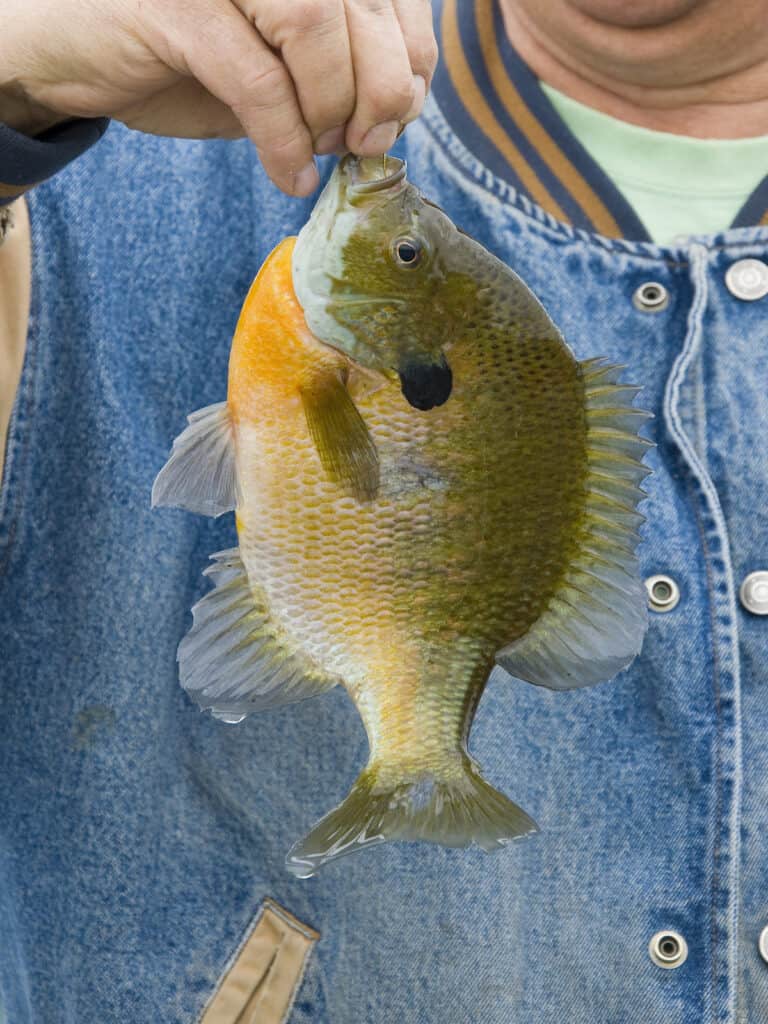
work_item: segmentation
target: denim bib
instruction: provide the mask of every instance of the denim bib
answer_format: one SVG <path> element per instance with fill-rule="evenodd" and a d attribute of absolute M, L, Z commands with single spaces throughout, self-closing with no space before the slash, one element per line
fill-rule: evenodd
<path fill-rule="evenodd" d="M 215 520 L 149 507 L 150 487 L 189 411 L 224 399 L 229 341 L 248 285 L 272 246 L 306 222 L 312 203 L 284 198 L 268 183 L 246 142 L 195 143 L 154 139 L 114 126 L 99 146 L 30 196 L 34 262 L 28 350 L 11 427 L 0 502 L 0 778 L 0 991 L 8 1024 L 207 1023 L 265 914 L 294 916 L 309 936 L 283 1003 L 264 1014 L 222 1009 L 216 1023 L 361 1024 L 734 1024 L 768 1019 L 768 966 L 758 954 L 758 936 L 768 921 L 768 620 L 745 609 L 737 593 L 747 573 L 768 568 L 768 336 L 766 299 L 739 299 L 728 271 L 744 259 L 768 257 L 768 228 L 742 228 L 672 248 L 605 239 L 558 223 L 477 162 L 431 104 L 400 144 L 412 180 L 458 224 L 511 266 L 538 295 L 577 355 L 627 364 L 626 379 L 644 387 L 639 403 L 653 412 L 641 560 L 644 577 L 664 576 L 641 658 L 612 682 L 558 694 L 495 673 L 481 702 L 472 740 L 490 781 L 532 813 L 542 833 L 495 855 L 391 843 L 329 866 L 316 877 L 299 881 L 284 870 L 284 852 L 348 789 L 366 755 L 366 740 L 355 709 L 341 690 L 228 726 L 200 713 L 178 687 L 175 649 L 203 592 L 208 554 L 236 544 L 232 515 Z M 688 950 L 665 970 L 648 952 L 659 931 L 673 931 Z"/>

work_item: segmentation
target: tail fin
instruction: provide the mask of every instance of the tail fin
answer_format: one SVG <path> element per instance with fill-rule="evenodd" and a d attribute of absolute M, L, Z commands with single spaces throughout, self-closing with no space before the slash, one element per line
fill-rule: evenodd
<path fill-rule="evenodd" d="M 360 774 L 346 799 L 318 822 L 312 830 L 289 850 L 285 866 L 297 877 L 309 877 L 325 864 L 374 844 L 395 840 L 422 840 L 450 847 L 467 847 L 475 844 L 489 853 L 511 841 L 538 831 L 537 825 L 524 811 L 483 779 L 472 761 L 466 757 L 461 776 L 442 779 L 427 773 L 389 785 L 377 784 L 377 766 L 371 764 Z"/>

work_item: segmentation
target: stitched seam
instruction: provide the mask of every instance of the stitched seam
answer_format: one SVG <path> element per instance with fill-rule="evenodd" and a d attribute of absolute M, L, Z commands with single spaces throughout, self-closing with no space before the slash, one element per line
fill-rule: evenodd
<path fill-rule="evenodd" d="M 696 411 L 696 424 L 698 445 L 700 458 L 705 469 L 709 472 L 709 459 L 707 449 L 707 412 L 705 396 L 705 353 L 702 348 L 698 362 L 695 385 Z"/>
<path fill-rule="evenodd" d="M 709 968 L 711 1011 L 715 1020 L 717 1012 L 716 950 L 718 946 L 717 937 L 717 883 L 720 876 L 720 849 L 719 832 L 722 809 L 722 752 L 720 738 L 720 727 L 722 712 L 720 679 L 721 675 L 720 657 L 715 637 L 714 609 L 711 601 L 707 600 L 710 629 L 710 643 L 713 662 L 713 690 L 715 702 L 716 727 L 715 740 L 715 771 L 716 789 L 714 813 L 715 828 L 713 838 L 713 882 L 709 904 L 710 932 L 710 961 Z M 695 510 L 695 521 L 705 559 L 705 569 L 707 577 L 708 593 L 711 593 L 713 579 L 709 562 L 710 548 L 707 537 L 707 533 L 699 507 L 699 498 L 689 477 L 686 482 L 686 490 Z"/>
<path fill-rule="evenodd" d="M 709 510 L 707 519 L 721 538 L 721 558 L 724 564 L 726 579 L 732 582 L 733 574 L 727 532 L 717 493 L 685 431 L 678 408 L 682 384 L 703 339 L 703 321 L 706 309 L 707 291 L 706 284 L 707 248 L 699 245 L 692 252 L 692 283 L 694 287 L 694 300 L 689 312 L 687 333 L 683 347 L 675 361 L 665 389 L 664 406 L 673 439 Z M 741 773 L 741 748 L 739 692 L 739 651 L 735 645 L 732 670 L 734 715 L 733 732 L 733 787 L 732 808 L 736 820 L 728 823 L 731 878 L 724 883 L 730 917 L 726 948 L 727 986 L 730 1007 L 723 1022 L 733 1019 L 737 989 L 733 975 L 739 911 L 738 896 L 739 849 L 732 849 L 738 838 L 740 826 Z M 715 828 L 713 854 L 713 884 L 710 905 L 710 940 L 712 944 L 710 972 L 710 986 L 713 1014 L 717 1013 L 717 980 L 715 974 L 715 960 L 717 921 L 717 900 L 720 884 L 720 833 L 723 828 L 719 819 L 723 808 L 723 748 L 720 725 L 722 720 L 722 672 L 719 652 L 715 651 L 713 660 L 715 672 L 716 747 L 715 774 L 717 786 Z M 708 601 L 713 647 L 716 630 L 712 582 L 708 555 L 710 550 L 697 495 L 694 505 L 697 525 L 700 533 L 709 588 Z M 731 584 L 728 594 L 732 645 L 736 616 L 735 600 Z M 690 489 L 693 483 L 689 477 L 686 486 Z"/>

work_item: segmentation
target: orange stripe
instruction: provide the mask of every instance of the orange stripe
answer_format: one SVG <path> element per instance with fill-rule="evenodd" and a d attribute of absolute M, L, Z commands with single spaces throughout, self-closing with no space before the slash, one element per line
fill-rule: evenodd
<path fill-rule="evenodd" d="M 768 209 L 763 215 L 760 220 L 759 223 L 760 226 L 764 226 L 768 225 Z"/>
<path fill-rule="evenodd" d="M 506 71 L 498 47 L 493 16 L 492 0 L 476 0 L 476 21 L 481 48 L 492 83 L 504 106 L 512 118 L 553 173 L 578 203 L 598 232 L 609 237 L 621 237 L 622 233 L 616 221 L 592 188 L 543 127 L 528 107 Z"/>
<path fill-rule="evenodd" d="M 477 85 L 463 51 L 456 17 L 456 0 L 446 0 L 443 11 L 442 26 L 443 51 L 450 76 L 457 93 L 469 113 L 480 128 L 507 160 L 531 196 L 537 203 L 560 221 L 570 223 L 569 219 L 544 186 L 534 171 L 500 125 Z"/>

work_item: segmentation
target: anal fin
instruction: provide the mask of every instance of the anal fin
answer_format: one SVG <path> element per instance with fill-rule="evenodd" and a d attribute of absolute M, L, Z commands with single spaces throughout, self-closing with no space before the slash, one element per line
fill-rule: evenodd
<path fill-rule="evenodd" d="M 308 657 L 294 648 L 271 617 L 261 596 L 251 587 L 237 547 L 211 555 L 213 562 L 204 572 L 215 581 L 215 587 L 192 608 L 193 626 L 180 644 L 178 652 L 181 685 L 202 709 L 210 709 L 214 716 L 231 723 L 237 722 L 253 711 L 306 699 L 332 688 L 340 680 L 327 674 Z"/>

